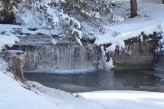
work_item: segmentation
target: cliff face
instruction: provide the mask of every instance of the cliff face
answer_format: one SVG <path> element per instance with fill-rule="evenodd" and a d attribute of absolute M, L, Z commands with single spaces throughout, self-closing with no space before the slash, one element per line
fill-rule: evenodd
<path fill-rule="evenodd" d="M 152 68 L 154 60 L 154 54 L 152 48 L 153 50 L 153 46 L 152 46 L 151 42 L 144 42 L 143 44 L 139 42 L 137 42 L 130 45 L 127 45 L 126 48 L 125 48 L 120 51 L 115 52 L 115 53 L 113 57 L 113 61 L 115 66 L 118 66 L 120 68 L 122 67 L 124 69 L 142 68 L 143 69 L 148 68 Z"/>
<path fill-rule="evenodd" d="M 124 47 L 123 49 L 118 47 L 115 52 L 113 56 L 113 63 L 115 67 L 116 65 L 116 69 L 152 69 L 153 67 L 153 65 L 157 59 L 157 53 L 154 51 L 158 48 L 159 44 L 158 46 L 159 37 L 155 36 L 156 34 L 148 36 L 143 37 L 142 41 L 141 38 L 133 38 L 125 41 L 126 45 L 125 49 Z"/>

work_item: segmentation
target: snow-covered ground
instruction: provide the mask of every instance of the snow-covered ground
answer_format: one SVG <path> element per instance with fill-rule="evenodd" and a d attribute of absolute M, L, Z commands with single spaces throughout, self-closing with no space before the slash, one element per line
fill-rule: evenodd
<path fill-rule="evenodd" d="M 76 97 L 71 94 L 61 91 L 54 89 L 47 88 L 39 84 L 34 82 L 26 81 L 25 84 L 15 80 L 13 75 L 9 72 L 6 71 L 7 65 L 1 58 L 0 61 L 0 109 L 60 109 L 163 109 L 164 105 L 164 93 L 145 92 L 131 91 L 105 91 L 85 93 L 78 94 L 85 98 L 80 97 Z M 104 34 L 97 34 L 96 44 L 100 44 L 109 42 L 113 44 L 109 50 L 113 50 L 115 48 L 116 44 L 124 47 L 124 40 L 128 38 L 138 36 L 142 31 L 148 34 L 154 31 L 164 31 L 164 15 L 163 11 L 164 9 L 164 5 L 157 0 L 138 0 L 138 16 L 134 18 L 128 18 L 127 16 L 129 12 L 129 0 L 124 1 L 122 0 L 116 0 L 117 6 L 113 11 L 117 16 L 121 16 L 125 20 L 119 23 L 108 24 L 104 26 L 105 30 Z M 31 31 L 24 27 L 16 25 L 4 25 L 0 24 L 0 50 L 6 45 L 11 45 L 20 40 L 14 36 L 21 35 L 14 32 L 16 31 L 26 33 L 35 34 L 40 33 L 51 34 L 51 31 L 43 30 Z"/>
<path fill-rule="evenodd" d="M 160 2 L 162 1 L 154 0 L 156 1 L 146 0 L 139 0 L 138 3 L 138 16 L 137 16 L 134 18 L 128 18 L 130 15 L 130 11 L 129 0 L 116 0 L 116 6 L 113 10 L 113 13 L 116 15 L 122 17 L 120 18 L 124 18 L 124 21 L 118 23 L 106 24 L 104 27 L 105 31 L 104 34 L 98 34 L 97 38 L 95 43 L 99 44 L 106 43 L 112 43 L 113 45 L 109 50 L 113 51 L 113 50 L 117 44 L 118 45 L 122 47 L 125 47 L 124 40 L 134 37 L 138 36 L 143 32 L 146 34 L 151 34 L 154 32 L 163 32 L 164 30 L 164 13 L 162 12 L 164 9 L 164 5 Z M 111 49 L 112 47 L 113 49 Z"/>
<path fill-rule="evenodd" d="M 164 107 L 164 93 L 147 92 L 137 91 L 101 91 L 97 92 L 93 92 L 83 93 L 78 94 L 88 99 L 95 101 L 99 103 L 105 107 L 105 109 L 163 109 Z"/>
<path fill-rule="evenodd" d="M 1 64 L 0 69 L 1 67 L 0 74 L 0 109 L 53 109 L 104 109 L 163 109 L 164 105 L 164 93 L 147 92 L 133 91 L 108 91 L 90 92 L 75 94 L 73 95 L 59 90 L 48 88 L 45 87 L 39 84 L 34 82 L 28 81 L 25 82 L 26 85 L 22 84 L 20 81 L 16 81 L 11 73 L 5 71 L 6 64 L 1 58 L 0 60 Z"/>
<path fill-rule="evenodd" d="M 101 105 L 96 103 L 96 102 L 82 98 L 78 98 L 69 93 L 54 89 L 48 88 L 45 87 L 37 83 L 28 81 L 25 82 L 26 85 L 25 85 L 19 81 L 16 81 L 11 73 L 6 71 L 7 64 L 1 58 L 0 61 L 0 109 L 104 109 Z"/>
<path fill-rule="evenodd" d="M 164 93 L 151 92 L 129 91 L 108 91 L 90 92 L 75 94 L 73 95 L 69 93 L 59 90 L 48 88 L 43 86 L 38 83 L 29 81 L 25 81 L 25 83 L 24 84 L 19 81 L 14 79 L 14 77 L 10 72 L 6 71 L 7 63 L 1 59 L 0 60 L 0 109 L 53 109 L 104 109 L 163 109 L 164 105 Z"/>

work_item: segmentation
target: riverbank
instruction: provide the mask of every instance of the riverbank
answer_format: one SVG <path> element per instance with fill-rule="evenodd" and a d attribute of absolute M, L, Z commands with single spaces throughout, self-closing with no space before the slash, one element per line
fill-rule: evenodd
<path fill-rule="evenodd" d="M 131 91 L 125 91 L 127 90 L 121 91 L 109 91 L 91 92 L 74 94 L 74 97 L 72 94 L 59 90 L 48 88 L 39 84 L 39 83 L 28 81 L 26 81 L 24 85 L 20 82 L 13 79 L 11 74 L 9 72 L 5 74 L 4 73 L 0 71 L 0 89 L 4 89 L 0 91 L 0 108 L 7 109 L 11 108 L 12 109 L 30 109 L 28 108 L 35 109 L 46 109 L 47 107 L 50 109 L 81 109 L 92 109 L 90 108 L 99 109 L 127 109 L 131 108 L 136 109 L 140 108 L 143 109 L 163 109 L 164 105 L 164 94 L 162 93 L 149 92 Z"/>
<path fill-rule="evenodd" d="M 163 109 L 164 105 L 164 93 L 147 92 L 137 91 L 128 91 L 124 90 L 126 91 L 103 91 L 95 92 L 79 93 L 79 95 L 87 99 L 95 101 L 99 103 L 107 109 Z"/>

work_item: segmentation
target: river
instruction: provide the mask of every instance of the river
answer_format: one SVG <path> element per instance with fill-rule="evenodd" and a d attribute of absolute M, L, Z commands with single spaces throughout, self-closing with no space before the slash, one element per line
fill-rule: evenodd
<path fill-rule="evenodd" d="M 146 91 L 163 92 L 164 90 L 164 72 L 163 67 L 156 66 L 155 68 L 154 66 L 154 70 L 137 70 L 123 71 L 125 70 L 119 71 L 97 71 L 74 74 L 67 74 L 47 73 L 42 72 L 38 73 L 25 73 L 25 77 L 30 80 L 39 82 L 40 83 L 46 86 L 53 88 L 59 89 L 73 93 L 78 92 L 98 91 L 103 90 L 133 90 Z"/>

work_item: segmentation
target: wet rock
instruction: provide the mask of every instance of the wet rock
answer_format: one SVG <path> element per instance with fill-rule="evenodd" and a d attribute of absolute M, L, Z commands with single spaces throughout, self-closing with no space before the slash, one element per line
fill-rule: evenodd
<path fill-rule="evenodd" d="M 117 70 L 128 69 L 152 69 L 156 59 L 156 55 L 155 50 L 157 46 L 158 40 L 155 39 L 155 36 L 151 36 L 151 37 L 145 36 L 145 38 L 148 37 L 142 41 L 141 42 L 140 38 L 136 38 L 130 39 L 126 41 L 125 40 L 126 46 L 125 48 L 117 48 L 117 49 L 112 57 L 113 58 L 113 62 L 114 66 L 117 66 L 113 69 Z"/>

